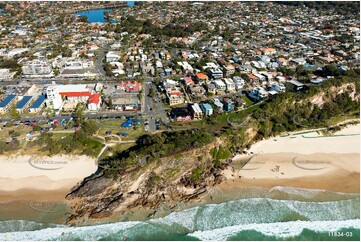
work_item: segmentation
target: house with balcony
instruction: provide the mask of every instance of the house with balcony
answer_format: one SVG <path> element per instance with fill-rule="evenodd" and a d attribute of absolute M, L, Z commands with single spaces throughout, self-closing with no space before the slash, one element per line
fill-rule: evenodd
<path fill-rule="evenodd" d="M 211 68 L 210 70 L 209 68 L 208 75 L 213 79 L 219 79 L 223 78 L 223 71 L 221 69 L 217 68 Z"/>
<path fill-rule="evenodd" d="M 16 102 L 17 98 L 16 97 L 18 96 L 14 95 L 7 95 L 0 103 L 0 114 L 4 114 L 8 112 L 11 106 L 12 105 Z"/>
<path fill-rule="evenodd" d="M 249 93 L 249 96 L 253 99 L 259 101 L 260 101 L 268 97 L 268 92 L 262 87 L 258 87 L 251 89 Z"/>
<path fill-rule="evenodd" d="M 197 119 L 196 120 L 204 118 L 203 117 L 203 113 L 198 103 L 193 103 L 195 104 L 191 105 L 191 110 L 193 117 L 193 119 Z"/>
<path fill-rule="evenodd" d="M 169 105 L 172 106 L 182 104 L 186 101 L 185 100 L 183 94 L 178 87 L 171 87 L 166 89 L 166 94 Z"/>
<path fill-rule="evenodd" d="M 218 79 L 216 80 L 215 80 L 212 82 L 215 86 L 217 89 L 217 91 L 226 91 L 227 87 L 226 85 L 222 80 Z"/>
<path fill-rule="evenodd" d="M 200 107 L 202 111 L 205 116 L 211 116 L 213 113 L 213 109 L 211 105 L 207 103 L 202 103 L 200 106 Z"/>
<path fill-rule="evenodd" d="M 235 84 L 231 78 L 224 78 L 223 80 L 226 85 L 226 90 L 229 92 L 235 92 L 236 88 Z"/>
<path fill-rule="evenodd" d="M 217 98 L 213 98 L 212 100 L 213 104 L 217 107 L 217 111 L 219 112 L 223 112 L 223 103 Z"/>
<path fill-rule="evenodd" d="M 229 112 L 233 110 L 234 109 L 233 106 L 234 103 L 233 102 L 230 98 L 225 97 L 224 99 L 223 97 L 223 107 L 224 111 Z"/>

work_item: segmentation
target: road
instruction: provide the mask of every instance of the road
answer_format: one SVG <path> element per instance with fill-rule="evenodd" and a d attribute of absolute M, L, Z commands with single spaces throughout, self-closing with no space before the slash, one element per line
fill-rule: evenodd
<path fill-rule="evenodd" d="M 159 97 L 159 93 L 157 91 L 155 92 L 156 94 L 154 98 L 150 97 L 149 92 L 152 87 L 155 91 L 156 87 L 154 83 L 154 78 L 146 78 L 144 84 L 144 99 L 143 116 L 149 117 L 149 131 L 155 131 L 156 129 L 155 121 L 156 117 L 161 119 L 163 123 L 168 123 L 168 120 L 166 116 L 166 111 L 164 106 L 162 102 Z"/>
<path fill-rule="evenodd" d="M 95 66 L 98 70 L 101 75 L 105 76 L 106 74 L 105 70 L 104 69 L 103 63 L 102 61 L 106 54 L 107 51 L 108 53 L 109 46 L 113 43 L 106 43 L 101 49 L 98 57 L 94 64 Z"/>
<path fill-rule="evenodd" d="M 130 117 L 134 116 L 141 115 L 140 113 L 128 112 L 110 111 L 106 111 L 108 112 L 94 113 L 85 113 L 84 116 L 85 118 L 96 119 L 110 119 L 119 118 L 122 116 Z M 36 121 L 34 122 L 43 121 L 47 121 L 48 119 L 47 117 L 38 115 L 40 116 L 24 116 L 20 117 L 20 121 Z M 71 117 L 71 115 L 54 115 L 56 116 L 52 116 L 49 118 L 53 120 L 57 119 L 58 120 L 67 119 Z M 9 121 L 13 120 L 12 119 L 11 117 L 3 117 L 5 118 L 0 118 L 0 122 Z"/>

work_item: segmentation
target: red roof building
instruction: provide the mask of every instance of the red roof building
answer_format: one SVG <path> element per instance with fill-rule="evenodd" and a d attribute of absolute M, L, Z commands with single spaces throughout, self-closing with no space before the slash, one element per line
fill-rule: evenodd
<path fill-rule="evenodd" d="M 90 95 L 88 102 L 88 109 L 91 111 L 95 111 L 99 110 L 101 102 L 101 95 L 99 94 L 94 94 Z"/>
<path fill-rule="evenodd" d="M 187 86 L 192 85 L 194 85 L 194 83 L 191 77 L 186 77 L 185 76 L 184 81 Z"/>
<path fill-rule="evenodd" d="M 92 94 L 89 92 L 60 92 L 59 94 L 63 97 L 77 97 L 88 96 L 88 97 Z"/>
<path fill-rule="evenodd" d="M 116 86 L 117 89 L 123 90 L 123 91 L 132 93 L 139 92 L 142 90 L 142 84 L 136 81 L 122 81 L 116 84 Z"/>
<path fill-rule="evenodd" d="M 99 104 L 101 100 L 101 98 L 100 94 L 94 94 L 90 95 L 88 102 L 88 104 Z"/>

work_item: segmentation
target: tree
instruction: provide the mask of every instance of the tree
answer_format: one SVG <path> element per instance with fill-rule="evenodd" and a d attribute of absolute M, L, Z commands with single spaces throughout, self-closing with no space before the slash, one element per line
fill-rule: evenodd
<path fill-rule="evenodd" d="M 84 118 L 84 114 L 85 108 L 83 104 L 82 103 L 78 103 L 75 110 L 76 122 L 78 124 L 84 123 L 83 122 Z"/>
<path fill-rule="evenodd" d="M 80 16 L 79 19 L 80 22 L 88 22 L 88 17 L 86 16 Z"/>
<path fill-rule="evenodd" d="M 114 107 L 113 102 L 111 97 L 109 97 L 108 101 L 108 105 L 110 109 L 113 109 Z"/>
<path fill-rule="evenodd" d="M 155 96 L 155 92 L 154 88 L 150 88 L 152 89 L 149 89 L 149 96 L 152 98 L 156 97 Z"/>
<path fill-rule="evenodd" d="M 338 76 L 340 75 L 340 71 L 335 66 L 331 65 L 327 65 L 322 68 L 322 75 L 325 76 Z"/>
<path fill-rule="evenodd" d="M 17 112 L 16 108 L 15 104 L 14 104 L 10 107 L 9 112 L 10 118 L 11 116 L 14 120 L 18 120 L 20 119 L 20 115 L 18 111 Z"/>

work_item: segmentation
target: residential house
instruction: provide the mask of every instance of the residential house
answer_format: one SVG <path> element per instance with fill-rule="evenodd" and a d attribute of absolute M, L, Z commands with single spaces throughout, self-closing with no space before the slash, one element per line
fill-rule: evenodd
<path fill-rule="evenodd" d="M 246 74 L 248 79 L 248 80 L 250 83 L 250 84 L 254 86 L 259 84 L 259 78 L 253 74 L 252 73 L 248 73 Z"/>
<path fill-rule="evenodd" d="M 189 86 L 188 89 L 193 96 L 195 96 L 200 97 L 198 96 L 203 95 L 205 94 L 205 90 L 202 86 L 198 86 L 199 85 L 195 86 Z"/>
<path fill-rule="evenodd" d="M 204 84 L 208 82 L 208 76 L 206 74 L 198 72 L 196 75 L 196 81 L 200 84 Z"/>
<path fill-rule="evenodd" d="M 207 92 L 210 93 L 215 94 L 217 90 L 216 86 L 214 85 L 216 84 L 210 83 L 206 85 Z"/>
<path fill-rule="evenodd" d="M 100 109 L 101 101 L 101 95 L 96 93 L 95 94 L 91 94 L 88 100 L 88 110 L 91 111 L 98 111 Z"/>
<path fill-rule="evenodd" d="M 275 55 L 277 53 L 276 49 L 272 48 L 262 48 L 261 51 L 262 51 L 264 55 Z"/>
<path fill-rule="evenodd" d="M 223 71 L 221 69 L 217 68 L 213 68 L 209 69 L 208 75 L 212 78 L 214 79 L 218 79 L 223 78 Z"/>
<path fill-rule="evenodd" d="M 179 105 L 179 104 L 183 104 L 185 101 L 184 97 L 182 93 L 179 89 L 179 88 L 176 87 L 166 88 L 166 95 L 170 106 Z"/>
<path fill-rule="evenodd" d="M 213 98 L 212 100 L 213 104 L 217 107 L 217 111 L 220 112 L 224 111 L 223 110 L 223 103 L 221 102 L 220 101 L 218 98 Z"/>
<path fill-rule="evenodd" d="M 219 91 L 225 91 L 227 88 L 226 84 L 221 80 L 215 80 L 212 82 L 216 87 L 218 92 Z"/>
<path fill-rule="evenodd" d="M 202 119 L 203 115 L 203 113 L 198 103 L 194 103 L 196 104 L 191 105 L 191 110 L 193 117 L 193 119 Z"/>
<path fill-rule="evenodd" d="M 229 112 L 233 110 L 233 102 L 230 98 L 224 97 L 223 100 L 223 105 L 224 111 Z"/>
<path fill-rule="evenodd" d="M 229 76 L 234 74 L 235 72 L 235 66 L 229 63 L 228 64 L 223 66 L 223 71 L 226 76 Z"/>
<path fill-rule="evenodd" d="M 268 92 L 263 88 L 261 87 L 257 87 L 252 89 L 251 89 L 249 93 L 249 96 L 253 99 L 259 101 L 264 99 L 268 96 Z"/>
<path fill-rule="evenodd" d="M 106 62 L 116 62 L 120 60 L 121 58 L 119 54 L 118 53 L 118 52 L 111 51 L 107 53 L 106 56 Z"/>
<path fill-rule="evenodd" d="M 211 116 L 213 113 L 213 109 L 211 105 L 207 103 L 202 103 L 200 106 L 200 107 L 202 111 L 205 116 Z"/>
<path fill-rule="evenodd" d="M 15 103 L 17 99 L 16 100 L 16 95 L 9 95 L 5 97 L 0 103 L 0 114 L 4 114 L 7 113 L 11 106 L 11 105 Z"/>
<path fill-rule="evenodd" d="M 40 112 L 43 107 L 44 107 L 45 103 L 45 97 L 42 95 L 40 95 L 34 102 L 30 107 L 29 110 L 31 113 L 35 113 Z"/>
<path fill-rule="evenodd" d="M 280 83 L 274 83 L 272 84 L 270 89 L 277 92 L 285 92 L 286 90 L 286 86 L 285 88 L 284 84 Z"/>
<path fill-rule="evenodd" d="M 119 90 L 129 93 L 137 93 L 141 91 L 142 89 L 142 84 L 137 81 L 122 81 L 116 84 L 116 89 Z"/>
<path fill-rule="evenodd" d="M 185 85 L 188 86 L 193 86 L 195 84 L 191 77 L 184 77 L 183 80 Z"/>
<path fill-rule="evenodd" d="M 192 121 L 192 115 L 188 108 L 186 107 L 182 107 L 178 108 L 173 108 L 170 114 L 170 117 L 173 121 L 181 123 L 185 122 L 189 122 Z"/>
<path fill-rule="evenodd" d="M 31 102 L 33 98 L 33 96 L 24 96 L 16 105 L 16 110 L 20 113 L 21 113 L 28 107 L 29 107 Z"/>
<path fill-rule="evenodd" d="M 236 89 L 235 84 L 231 78 L 224 78 L 223 80 L 226 85 L 226 90 L 229 92 L 234 92 Z"/>
<path fill-rule="evenodd" d="M 289 83 L 293 85 L 294 92 L 295 91 L 300 91 L 304 89 L 305 89 L 305 85 L 302 83 L 296 80 L 291 80 L 286 83 Z"/>
<path fill-rule="evenodd" d="M 22 73 L 24 77 L 31 78 L 47 77 L 49 78 L 54 76 L 53 70 L 52 69 L 52 65 L 50 62 L 42 61 L 32 61 L 22 66 Z"/>
<path fill-rule="evenodd" d="M 238 76 L 234 76 L 233 78 L 234 84 L 235 82 L 235 88 L 237 92 L 238 90 L 238 92 L 242 90 L 245 84 L 245 82 L 242 78 Z"/>
<path fill-rule="evenodd" d="M 13 79 L 16 73 L 17 72 L 10 72 L 10 69 L 0 69 L 0 81 L 9 81 Z"/>

